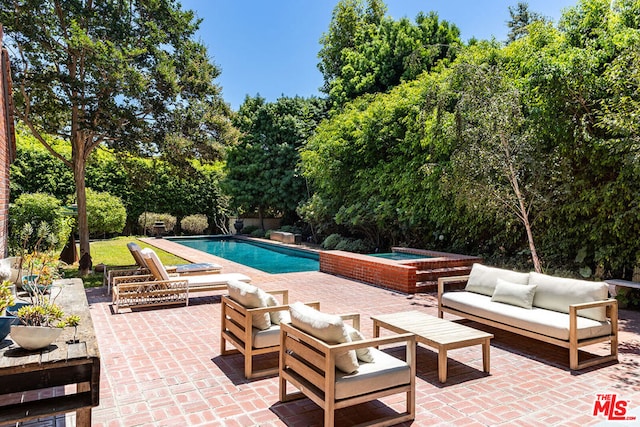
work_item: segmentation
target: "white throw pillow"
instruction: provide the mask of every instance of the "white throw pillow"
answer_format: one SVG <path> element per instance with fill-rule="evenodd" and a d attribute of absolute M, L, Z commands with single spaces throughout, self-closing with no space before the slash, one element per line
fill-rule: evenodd
<path fill-rule="evenodd" d="M 356 349 L 356 355 L 358 359 L 364 362 L 373 363 L 374 359 L 373 355 L 368 346 L 364 348 L 360 348 Z M 364 335 L 358 330 L 348 325 L 345 325 L 350 337 L 352 342 L 363 340 L 365 339 Z"/>
<path fill-rule="evenodd" d="M 537 285 L 525 285 L 509 282 L 498 278 L 494 293 L 491 300 L 495 302 L 499 302 L 521 307 L 528 309 L 532 308 L 533 301 Z"/>
<path fill-rule="evenodd" d="M 290 315 L 288 309 L 284 308 L 286 309 L 279 311 L 269 312 L 271 323 L 277 325 L 281 323 L 290 323 L 291 321 Z M 267 293 L 267 306 L 272 307 L 281 305 L 281 303 L 276 299 L 274 295 Z"/>
<path fill-rule="evenodd" d="M 229 297 L 246 308 L 258 308 L 267 307 L 268 294 L 255 286 L 247 283 L 235 280 L 228 281 L 228 289 Z M 252 322 L 253 326 L 261 330 L 267 330 L 271 325 L 269 313 L 263 313 L 265 314 L 253 316 Z"/>
<path fill-rule="evenodd" d="M 520 284 L 528 284 L 529 278 L 529 273 L 524 273 L 493 267 L 486 266 L 481 264 L 477 263 L 473 264 L 465 290 L 471 292 L 492 296 L 495 289 L 497 279 L 501 279 L 510 282 Z"/>
<path fill-rule="evenodd" d="M 291 318 L 291 324 L 314 337 L 323 341 L 329 344 L 337 344 L 351 342 L 351 338 L 346 329 L 344 322 L 340 316 L 323 313 L 300 302 L 296 302 L 289 307 Z M 351 350 L 344 353 L 336 355 L 336 367 L 346 373 L 351 373 L 357 370 L 359 366 L 355 350 Z"/>

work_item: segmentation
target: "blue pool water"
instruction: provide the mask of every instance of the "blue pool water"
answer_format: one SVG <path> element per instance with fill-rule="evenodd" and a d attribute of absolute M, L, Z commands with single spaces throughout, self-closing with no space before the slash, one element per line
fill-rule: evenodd
<path fill-rule="evenodd" d="M 313 271 L 319 271 L 319 257 L 317 253 L 295 249 L 267 243 L 241 240 L 231 238 L 211 237 L 200 237 L 198 238 L 171 238 L 172 241 L 216 256 L 273 274 L 282 273 Z"/>
<path fill-rule="evenodd" d="M 368 254 L 371 256 L 393 260 L 398 261 L 418 259 L 431 258 L 430 256 L 424 255 L 420 255 L 408 253 L 396 252 L 389 252 L 391 253 L 386 253 Z"/>

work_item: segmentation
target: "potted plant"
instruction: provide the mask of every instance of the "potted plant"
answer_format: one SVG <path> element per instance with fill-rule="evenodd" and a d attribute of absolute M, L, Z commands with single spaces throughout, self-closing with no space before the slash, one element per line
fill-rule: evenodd
<path fill-rule="evenodd" d="M 36 290 L 45 293 L 49 291 L 54 280 L 61 277 L 59 270 L 59 262 L 56 257 L 51 254 L 34 251 L 24 255 L 24 268 L 27 274 L 22 279 L 22 288 L 31 294 L 34 294 Z"/>
<path fill-rule="evenodd" d="M 11 337 L 16 344 L 27 350 L 35 350 L 47 347 L 58 338 L 63 328 L 68 325 L 76 327 L 79 322 L 78 316 L 69 316 L 65 318 L 65 314 L 61 308 L 47 295 L 36 288 L 31 297 L 31 304 L 22 307 L 15 313 L 20 323 L 12 325 L 10 331 Z"/>
<path fill-rule="evenodd" d="M 6 308 L 15 305 L 15 298 L 12 289 L 12 283 L 7 280 L 3 280 L 0 284 L 0 341 L 2 341 L 8 334 L 10 330 L 10 326 L 17 320 L 15 317 L 6 315 Z"/>

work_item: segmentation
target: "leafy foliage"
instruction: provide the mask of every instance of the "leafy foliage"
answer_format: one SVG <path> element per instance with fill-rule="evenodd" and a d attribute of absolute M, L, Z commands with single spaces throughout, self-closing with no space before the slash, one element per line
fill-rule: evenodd
<path fill-rule="evenodd" d="M 154 224 L 157 222 L 163 222 L 164 224 L 165 231 L 169 232 L 173 231 L 177 222 L 176 217 L 169 214 L 165 213 L 143 212 L 138 218 L 138 223 L 141 228 L 147 233 L 151 234 L 155 233 Z"/>
<path fill-rule="evenodd" d="M 87 190 L 87 213 L 90 233 L 100 234 L 119 233 L 123 232 L 126 222 L 126 210 L 120 198 L 112 195 L 106 192 L 97 192 L 89 188 Z"/>
<path fill-rule="evenodd" d="M 202 234 L 209 226 L 206 215 L 200 214 L 195 214 L 184 217 L 180 222 L 180 227 L 183 232 L 187 232 L 193 234 Z"/>

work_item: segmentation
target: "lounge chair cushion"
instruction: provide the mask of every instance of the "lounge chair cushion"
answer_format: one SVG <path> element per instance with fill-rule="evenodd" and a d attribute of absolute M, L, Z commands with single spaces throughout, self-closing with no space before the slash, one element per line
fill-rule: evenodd
<path fill-rule="evenodd" d="M 361 363 L 358 370 L 349 374 L 336 370 L 335 396 L 337 400 L 365 394 L 404 384 L 409 384 L 411 380 L 411 371 L 409 365 L 405 362 L 382 351 L 375 349 L 371 349 L 374 361 L 373 363 Z"/>
<path fill-rule="evenodd" d="M 227 286 L 229 297 L 246 308 L 260 308 L 267 307 L 267 302 L 268 294 L 261 289 L 253 285 L 237 280 L 230 280 Z M 254 327 L 260 330 L 266 330 L 271 326 L 271 322 L 269 313 L 264 313 L 262 314 L 252 316 L 252 323 Z"/>
<path fill-rule="evenodd" d="M 291 320 L 291 324 L 314 337 L 323 341 L 331 345 L 351 342 L 351 339 L 343 321 L 340 316 L 323 313 L 300 302 L 295 302 L 289 306 Z M 358 362 L 355 350 L 351 350 L 336 355 L 336 367 L 346 373 L 352 373 L 358 369 Z"/>
<path fill-rule="evenodd" d="M 537 285 L 525 285 L 509 282 L 501 279 L 497 279 L 497 283 L 491 301 L 504 303 L 530 309 L 532 308 L 533 301 Z"/>
<path fill-rule="evenodd" d="M 149 248 L 145 248 L 140 251 L 146 261 L 147 266 L 156 280 L 169 280 L 171 279 L 164 266 L 157 255 L 153 249 Z"/>
<path fill-rule="evenodd" d="M 487 266 L 476 263 L 473 264 L 465 290 L 489 296 L 493 295 L 495 288 L 497 279 L 499 278 L 512 283 L 516 283 L 526 285 L 529 281 L 529 273 L 523 273 Z"/>
<path fill-rule="evenodd" d="M 359 348 L 355 350 L 356 352 L 357 359 L 361 361 L 370 363 L 374 361 L 373 354 L 370 347 L 363 348 Z M 350 337 L 353 342 L 363 340 L 365 339 L 364 335 L 358 330 L 348 325 L 345 325 Z"/>
<path fill-rule="evenodd" d="M 536 292 L 533 303 L 535 306 L 565 313 L 569 313 L 569 305 L 573 304 L 586 303 L 605 300 L 608 298 L 608 287 L 606 283 L 581 280 L 566 278 L 562 278 L 531 272 L 529 283 L 537 286 Z M 600 307 L 580 310 L 577 315 L 599 321 L 606 321 L 606 311 L 605 307 Z"/>
<path fill-rule="evenodd" d="M 137 244 L 133 242 L 128 242 L 127 246 L 131 253 L 137 265 L 141 268 L 148 268 L 145 260 L 143 255 L 142 254 L 142 248 Z"/>

